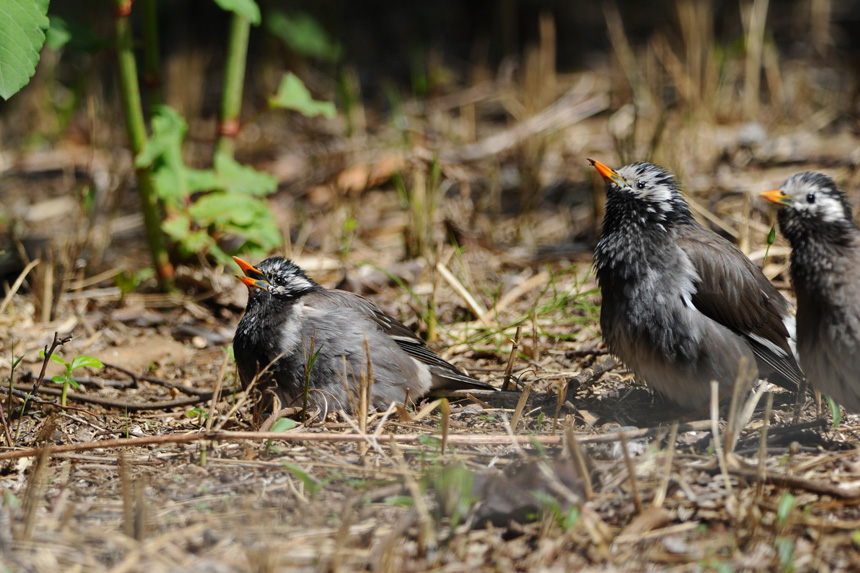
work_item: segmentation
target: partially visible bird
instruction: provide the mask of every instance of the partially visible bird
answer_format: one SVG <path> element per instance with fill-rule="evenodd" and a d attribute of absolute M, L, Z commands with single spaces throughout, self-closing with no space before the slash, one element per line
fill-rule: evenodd
<path fill-rule="evenodd" d="M 496 389 L 490 385 L 460 373 L 457 368 L 437 355 L 405 325 L 384 313 L 370 301 L 353 293 L 323 288 L 291 261 L 282 257 L 267 258 L 256 267 L 234 256 L 245 275 L 238 278 L 249 287 L 249 297 L 245 314 L 239 322 L 233 344 L 235 357 L 243 387 L 247 388 L 258 375 L 257 389 L 274 393 L 283 407 L 302 404 L 307 379 L 310 405 L 333 410 L 353 411 L 359 392 L 361 375 L 372 378 L 371 406 L 387 408 L 391 402 L 403 403 L 421 398 L 433 389 L 446 388 Z M 271 404 L 270 396 L 262 405 L 265 411 Z"/>
<path fill-rule="evenodd" d="M 820 173 L 806 171 L 790 176 L 779 189 L 761 193 L 764 198 L 779 205 L 778 220 L 780 229 L 791 245 L 790 272 L 797 299 L 797 335 L 800 363 L 816 389 L 830 396 L 849 410 L 860 413 L 860 230 L 853 221 L 850 206 L 832 179 Z"/>
<path fill-rule="evenodd" d="M 788 303 L 755 265 L 731 243 L 699 224 L 692 216 L 675 177 L 670 172 L 651 163 L 637 162 L 615 171 L 598 161 L 589 160 L 607 182 L 607 201 L 601 236 L 593 257 L 602 294 L 601 323 L 603 337 L 610 351 L 618 356 L 637 375 L 668 400 L 688 409 L 700 408 L 709 402 L 711 380 L 718 381 L 721 394 L 728 394 L 735 383 L 741 356 L 755 362 L 759 375 L 795 392 L 803 377 L 792 352 L 794 320 Z"/>

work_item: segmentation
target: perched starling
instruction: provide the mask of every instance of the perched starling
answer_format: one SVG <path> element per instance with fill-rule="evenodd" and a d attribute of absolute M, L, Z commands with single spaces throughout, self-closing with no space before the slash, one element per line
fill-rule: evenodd
<path fill-rule="evenodd" d="M 237 257 L 233 258 L 245 273 L 239 279 L 249 287 L 249 297 L 245 314 L 239 322 L 234 340 L 234 353 L 243 387 L 247 387 L 258 376 L 257 388 L 265 394 L 271 390 L 283 406 L 300 405 L 308 380 L 309 404 L 330 410 L 352 410 L 359 392 L 362 373 L 372 378 L 371 406 L 387 408 L 391 402 L 403 403 L 420 398 L 433 389 L 448 388 L 495 389 L 489 385 L 462 374 L 451 364 L 439 357 L 405 325 L 384 313 L 370 301 L 353 293 L 323 288 L 291 261 L 282 257 L 268 258 L 255 267 Z M 270 403 L 270 397 L 264 404 L 265 409 Z"/>
<path fill-rule="evenodd" d="M 791 245 L 790 272 L 797 299 L 797 334 L 800 363 L 815 388 L 831 397 L 853 412 L 860 412 L 860 230 L 853 221 L 850 207 L 832 179 L 820 173 L 806 171 L 790 176 L 779 189 L 762 193 L 763 198 L 781 205 L 778 215 L 779 228 Z"/>
<path fill-rule="evenodd" d="M 600 320 L 604 339 L 610 351 L 622 359 L 633 372 L 670 401 L 689 409 L 700 408 L 709 402 L 711 380 L 718 381 L 721 394 L 729 394 L 736 380 L 741 356 L 755 362 L 760 376 L 795 392 L 803 378 L 793 353 L 794 320 L 788 303 L 759 269 L 735 246 L 695 221 L 672 173 L 651 163 L 637 162 L 614 171 L 600 162 L 589 160 L 607 182 L 607 201 L 601 237 L 593 256 L 603 299 Z"/>

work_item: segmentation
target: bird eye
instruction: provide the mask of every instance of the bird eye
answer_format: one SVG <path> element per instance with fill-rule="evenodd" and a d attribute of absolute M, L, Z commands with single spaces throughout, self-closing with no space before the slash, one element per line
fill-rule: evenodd
<path fill-rule="evenodd" d="M 645 189 L 646 185 L 644 181 L 641 180 L 636 183 L 637 190 L 638 189 L 640 190 Z"/>
<path fill-rule="evenodd" d="M 815 203 L 815 194 L 813 193 L 809 193 L 806 197 L 806 199 L 807 203 L 811 204 Z"/>

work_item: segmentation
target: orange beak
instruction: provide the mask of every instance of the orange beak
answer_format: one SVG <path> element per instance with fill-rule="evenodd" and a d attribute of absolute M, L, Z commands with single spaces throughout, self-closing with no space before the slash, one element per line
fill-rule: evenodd
<path fill-rule="evenodd" d="M 598 161 L 589 158 L 588 160 L 591 164 L 606 181 L 622 187 L 626 184 L 623 178 L 617 173 L 606 165 Z"/>
<path fill-rule="evenodd" d="M 790 206 L 793 202 L 790 197 L 785 195 L 781 190 L 777 189 L 761 192 L 760 195 L 761 197 L 771 202 L 779 205 L 783 205 Z"/>
<path fill-rule="evenodd" d="M 259 288 L 264 290 L 268 290 L 269 284 L 262 272 L 249 263 L 237 257 L 233 257 L 234 260 L 242 270 L 245 276 L 235 275 L 239 280 L 249 287 Z"/>

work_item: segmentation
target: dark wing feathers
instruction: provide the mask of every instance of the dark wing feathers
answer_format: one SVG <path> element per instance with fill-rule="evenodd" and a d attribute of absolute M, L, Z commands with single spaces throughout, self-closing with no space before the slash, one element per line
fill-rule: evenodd
<path fill-rule="evenodd" d="M 789 343 L 789 333 L 784 320 L 789 314 L 789 305 L 776 288 L 744 254 L 728 241 L 696 223 L 679 227 L 676 241 L 678 245 L 690 259 L 699 276 L 692 302 L 700 312 L 747 338 L 757 358 L 796 385 L 802 381 L 803 375 L 798 367 Z M 769 344 L 777 348 L 782 352 L 775 352 Z"/>
<path fill-rule="evenodd" d="M 365 318 L 375 324 L 407 354 L 427 366 L 433 374 L 449 381 L 443 387 L 450 388 L 471 388 L 497 390 L 493 386 L 462 374 L 455 366 L 440 357 L 419 337 L 411 330 L 398 320 L 384 313 L 372 301 L 353 293 L 337 290 L 329 290 L 315 293 L 334 305 L 343 308 L 351 309 L 356 311 Z"/>

